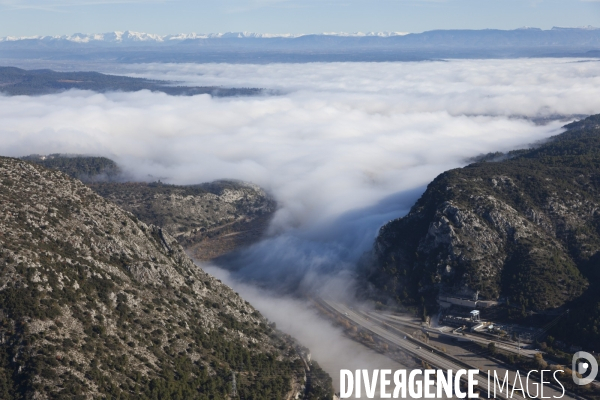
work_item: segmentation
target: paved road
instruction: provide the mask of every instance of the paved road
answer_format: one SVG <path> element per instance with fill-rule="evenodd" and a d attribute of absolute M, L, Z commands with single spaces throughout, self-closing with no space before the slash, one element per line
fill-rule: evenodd
<path fill-rule="evenodd" d="M 534 350 L 521 348 L 520 352 L 517 346 L 513 346 L 504 342 L 486 339 L 476 335 L 472 335 L 467 333 L 459 335 L 436 328 L 423 327 L 410 318 L 386 313 L 374 312 L 372 311 L 368 313 L 377 317 L 393 323 L 395 323 L 417 329 L 422 329 L 430 333 L 434 333 L 439 335 L 446 336 L 453 339 L 465 339 L 482 344 L 482 345 L 487 346 L 490 342 L 495 343 L 496 347 L 515 354 L 520 354 L 528 357 L 532 357 L 539 352 Z"/>
<path fill-rule="evenodd" d="M 465 367 L 459 364 L 450 361 L 446 358 L 408 341 L 398 334 L 383 328 L 379 322 L 373 321 L 368 319 L 360 313 L 352 309 L 341 303 L 325 300 L 328 305 L 355 323 L 400 347 L 431 365 L 439 369 L 456 371 L 460 369 L 465 369 Z M 482 394 L 487 394 L 488 388 L 486 377 L 479 374 L 478 381 L 478 386 L 481 390 Z M 524 399 L 517 393 L 512 397 L 518 399 Z"/>
<path fill-rule="evenodd" d="M 449 355 L 441 356 L 430 350 L 425 348 L 406 339 L 403 333 L 393 329 L 389 330 L 384 328 L 381 323 L 385 321 L 381 313 L 370 313 L 367 315 L 344 304 L 330 300 L 322 300 L 330 307 L 346 318 L 403 349 L 407 352 L 423 360 L 434 367 L 441 369 L 454 371 L 468 368 L 463 361 L 457 359 L 454 362 Z M 478 377 L 478 388 L 480 389 L 482 397 L 487 397 L 488 386 L 487 383 L 487 371 L 482 371 Z M 544 391 L 544 396 L 560 396 L 561 392 L 545 386 Z M 515 391 L 512 397 L 514 399 L 524 399 L 520 391 Z M 421 326 L 412 323 L 408 326 L 421 330 Z M 510 383 L 514 382 L 514 372 L 509 373 Z M 535 393 L 535 387 L 531 381 L 530 386 L 532 393 Z M 435 329 L 428 329 L 432 332 L 439 334 L 442 333 Z M 571 398 L 566 393 L 562 399 L 567 399 Z M 448 334 L 455 340 L 458 335 Z M 497 397 L 501 397 L 498 393 Z"/>
<path fill-rule="evenodd" d="M 496 347 L 515 354 L 533 358 L 536 353 L 545 353 L 538 350 L 521 348 L 519 352 L 518 346 L 513 346 L 505 342 L 490 340 L 483 338 L 479 336 L 466 333 L 464 335 L 460 334 L 460 335 L 452 333 L 452 330 L 448 331 L 441 330 L 448 327 L 431 328 L 424 326 L 413 318 L 410 317 L 374 311 L 368 311 L 367 314 L 389 323 L 422 330 L 456 340 L 456 339 L 460 340 L 464 339 L 487 346 L 491 342 L 495 343 Z M 598 388 L 600 388 L 600 376 L 592 384 Z M 565 395 L 565 399 L 569 396 Z"/>

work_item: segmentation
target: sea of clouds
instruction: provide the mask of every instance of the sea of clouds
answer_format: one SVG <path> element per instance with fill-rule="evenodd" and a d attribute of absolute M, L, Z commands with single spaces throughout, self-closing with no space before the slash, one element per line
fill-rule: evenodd
<path fill-rule="evenodd" d="M 432 178 L 446 170 L 464 165 L 467 158 L 483 153 L 514 149 L 542 140 L 561 131 L 561 126 L 574 116 L 600 112 L 600 74 L 597 60 L 549 59 L 519 59 L 515 60 L 469 60 L 393 63 L 323 63 L 248 65 L 230 64 L 152 64 L 103 67 L 112 72 L 156 79 L 176 80 L 179 84 L 263 88 L 273 94 L 255 97 L 215 98 L 208 96 L 176 97 L 150 92 L 100 94 L 84 91 L 69 91 L 58 95 L 0 97 L 0 154 L 16 157 L 33 153 L 88 153 L 108 156 L 119 162 L 134 179 L 189 184 L 224 178 L 247 180 L 267 188 L 280 205 L 271 227 L 272 237 L 231 260 L 247 278 L 292 282 L 326 272 L 349 270 L 359 256 L 368 249 L 381 224 L 406 212 Z"/>
<path fill-rule="evenodd" d="M 183 84 L 235 87 L 260 87 L 276 94 L 255 97 L 213 98 L 209 96 L 175 97 L 150 92 L 98 94 L 84 91 L 71 91 L 56 95 L 0 97 L 0 155 L 19 156 L 35 153 L 82 153 L 102 155 L 115 159 L 134 179 L 189 184 L 225 178 L 241 179 L 261 185 L 275 197 L 279 206 L 267 238 L 224 261 L 238 271 L 233 276 L 209 264 L 205 267 L 225 280 L 287 332 L 301 338 L 337 381 L 337 369 L 383 365 L 383 359 L 340 337 L 339 332 L 306 307 L 304 302 L 259 290 L 248 282 L 306 289 L 324 284 L 327 291 L 351 293 L 353 269 L 358 258 L 369 248 L 381 224 L 405 214 L 435 176 L 448 169 L 465 165 L 468 158 L 487 152 L 512 150 L 535 143 L 561 132 L 561 126 L 580 115 L 600 113 L 600 68 L 597 60 L 549 59 L 519 59 L 515 60 L 471 60 L 401 63 L 332 63 L 248 65 L 215 64 L 165 64 L 104 66 L 106 71 L 156 79 L 176 80 Z"/>

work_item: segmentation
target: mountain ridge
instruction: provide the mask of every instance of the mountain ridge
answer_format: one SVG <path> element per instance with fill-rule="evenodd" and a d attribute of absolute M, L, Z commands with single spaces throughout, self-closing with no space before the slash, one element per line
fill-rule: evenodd
<path fill-rule="evenodd" d="M 307 372 L 303 359 L 308 351 L 280 332 L 236 293 L 193 263 L 173 237 L 159 227 L 148 225 L 99 196 L 82 183 L 60 172 L 21 160 L 0 157 L 0 207 L 3 216 L 0 225 L 0 398 L 81 399 L 93 397 L 195 399 L 226 398 L 232 391 L 231 381 L 234 374 L 237 380 L 237 393 L 245 398 L 267 399 L 274 398 L 290 399 L 299 394 L 311 399 L 331 398 L 330 382 L 315 362 L 311 368 L 315 375 L 309 386 L 305 382 Z"/>
<path fill-rule="evenodd" d="M 133 32 L 113 34 L 67 35 L 60 37 L 6 38 L 0 41 L 0 57 L 13 63 L 17 60 L 90 61 L 121 63 L 172 62 L 250 63 L 303 62 L 414 61 L 444 59 L 539 57 L 597 57 L 600 47 L 600 30 L 592 27 L 577 28 L 557 28 L 545 30 L 531 28 L 510 30 L 489 29 L 485 30 L 438 30 L 406 34 L 402 32 L 382 33 L 333 33 L 300 35 L 290 34 L 258 34 L 250 33 L 157 35 Z"/>
<path fill-rule="evenodd" d="M 417 33 L 395 31 L 363 32 L 330 32 L 299 34 L 285 33 L 262 33 L 242 31 L 238 32 L 208 33 L 184 33 L 163 35 L 133 31 L 117 31 L 102 33 L 76 33 L 68 35 L 45 35 L 23 36 L 10 36 L 0 37 L 0 42 L 9 42 L 25 40 L 60 41 L 65 41 L 83 44 L 94 42 L 120 43 L 127 42 L 150 42 L 160 43 L 199 39 L 243 39 L 247 38 L 258 39 L 271 39 L 278 38 L 293 39 L 305 36 L 372 37 L 384 38 L 397 36 L 418 35 L 430 32 L 441 32 L 464 31 L 476 32 L 481 31 L 497 31 L 504 32 L 530 30 L 535 31 L 592 31 L 600 29 L 592 26 L 582 27 L 553 27 L 548 30 L 532 27 L 523 27 L 512 30 L 488 29 L 458 30 L 434 30 Z"/>
<path fill-rule="evenodd" d="M 512 152 L 510 157 L 491 157 L 501 161 L 473 163 L 465 167 L 444 172 L 434 179 L 407 215 L 389 222 L 382 227 L 361 271 L 370 283 L 369 294 L 381 301 L 422 307 L 426 314 L 437 309 L 436 300 L 440 295 L 496 301 L 521 311 L 523 318 L 529 310 L 540 312 L 561 308 L 571 308 L 573 322 L 561 332 L 572 340 L 593 342 L 595 347 L 600 347 L 600 339 L 593 333 L 600 325 L 600 315 L 584 304 L 600 305 L 598 290 L 600 286 L 600 114 L 565 126 L 566 131 L 535 148 Z"/>
<path fill-rule="evenodd" d="M 21 159 L 39 164 L 45 167 L 63 172 L 76 179 L 81 180 L 97 193 L 125 210 L 133 213 L 137 218 L 146 223 L 159 226 L 176 239 L 197 260 L 205 261 L 214 259 L 236 249 L 252 244 L 263 236 L 276 209 L 276 203 L 273 198 L 257 185 L 241 181 L 231 180 L 221 180 L 193 185 L 172 185 L 159 182 L 131 182 L 118 164 L 105 157 L 78 155 L 49 154 L 23 156 Z"/>
<path fill-rule="evenodd" d="M 262 89 L 254 88 L 232 88 L 212 86 L 182 86 L 170 81 L 162 81 L 85 71 L 59 72 L 48 69 L 27 70 L 14 67 L 6 67 L 0 66 L 0 93 L 7 95 L 41 95 L 58 93 L 72 89 L 81 90 L 89 90 L 101 93 L 118 91 L 127 92 L 134 92 L 144 90 L 163 93 L 174 96 L 192 96 L 205 94 L 216 97 L 247 96 L 260 95 L 266 93 Z"/>
<path fill-rule="evenodd" d="M 385 37 L 394 36 L 400 36 L 408 34 L 407 32 L 355 32 L 351 33 L 341 32 L 326 32 L 318 34 L 298 34 L 284 33 L 280 34 L 247 32 L 201 33 L 186 33 L 161 35 L 142 32 L 128 31 L 113 31 L 115 32 L 84 34 L 86 33 L 76 33 L 69 35 L 45 35 L 23 36 L 10 36 L 0 37 L 0 42 L 5 41 L 33 40 L 58 41 L 62 40 L 77 43 L 88 43 L 96 41 L 103 41 L 111 43 L 134 42 L 155 42 L 160 43 L 172 41 L 173 42 L 192 39 L 209 39 L 232 38 L 240 39 L 247 38 L 261 39 L 284 38 L 290 39 L 309 35 L 362 37 L 367 36 Z"/>

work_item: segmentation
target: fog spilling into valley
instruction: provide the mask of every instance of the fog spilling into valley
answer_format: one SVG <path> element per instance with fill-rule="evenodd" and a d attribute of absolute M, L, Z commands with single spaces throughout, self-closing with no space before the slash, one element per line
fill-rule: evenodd
<path fill-rule="evenodd" d="M 407 63 L 337 63 L 246 65 L 210 64 L 159 64 L 110 67 L 111 72 L 198 85 L 266 88 L 271 95 L 214 99 L 209 96 L 177 97 L 148 92 L 99 94 L 85 91 L 71 91 L 56 95 L 0 97 L 0 154 L 7 156 L 58 153 L 94 154 L 113 158 L 134 180 L 192 184 L 226 178 L 248 181 L 264 187 L 279 203 L 267 236 L 257 244 L 222 259 L 219 265 L 234 272 L 212 269 L 281 328 L 298 337 L 337 380 L 336 368 L 380 367 L 381 357 L 339 337 L 340 333 L 299 301 L 276 294 L 278 288 L 320 291 L 329 295 L 352 297 L 356 262 L 371 246 L 381 224 L 405 214 L 433 178 L 445 170 L 465 165 L 469 157 L 528 146 L 561 132 L 561 126 L 580 115 L 600 113 L 600 72 L 598 61 L 557 59 L 472 60 Z M 270 286 L 269 295 L 256 289 L 254 284 Z"/>
<path fill-rule="evenodd" d="M 136 180 L 189 184 L 224 178 L 240 179 L 261 185 L 272 194 L 280 206 L 270 228 L 270 238 L 226 261 L 245 279 L 295 284 L 303 280 L 310 287 L 324 273 L 351 272 L 356 259 L 369 248 L 379 227 L 386 221 L 404 215 L 431 179 L 444 170 L 464 165 L 468 157 L 494 151 L 505 151 L 537 142 L 559 132 L 561 126 L 575 115 L 592 114 L 600 110 L 598 61 L 588 60 L 555 59 L 472 60 L 396 63 L 330 63 L 246 65 L 215 64 L 157 64 L 114 66 L 110 71 L 156 79 L 171 79 L 186 84 L 237 87 L 261 87 L 276 95 L 214 99 L 209 96 L 177 97 L 148 92 L 99 94 L 75 90 L 56 95 L 0 97 L 1 154 L 12 156 L 55 153 L 100 154 L 114 159 Z"/>
<path fill-rule="evenodd" d="M 217 277 L 236 289 L 242 297 L 246 299 L 266 317 L 277 324 L 277 328 L 291 335 L 304 345 L 310 349 L 312 357 L 331 375 L 336 392 L 339 391 L 339 369 L 345 369 L 373 369 L 388 368 L 392 370 L 405 369 L 406 367 L 344 336 L 341 328 L 333 326 L 329 321 L 321 317 L 315 309 L 308 307 L 305 301 L 275 294 L 237 281 L 226 271 L 207 264 L 200 264 L 207 272 Z"/>

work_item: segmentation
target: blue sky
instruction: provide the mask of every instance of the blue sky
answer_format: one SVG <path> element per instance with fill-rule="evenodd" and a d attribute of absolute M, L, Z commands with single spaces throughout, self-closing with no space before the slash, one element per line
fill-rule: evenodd
<path fill-rule="evenodd" d="M 419 32 L 435 29 L 474 29 L 489 28 L 512 29 L 524 26 L 532 26 L 547 29 L 553 26 L 600 26 L 600 0 L 0 0 L 0 36 L 15 35 L 46 35 L 69 34 L 77 32 L 94 33 L 118 30 L 130 30 L 161 34 L 194 32 L 199 33 L 234 31 L 247 31 L 267 33 L 301 33 L 375 31 L 392 31 Z"/>

